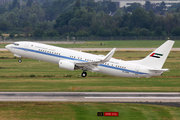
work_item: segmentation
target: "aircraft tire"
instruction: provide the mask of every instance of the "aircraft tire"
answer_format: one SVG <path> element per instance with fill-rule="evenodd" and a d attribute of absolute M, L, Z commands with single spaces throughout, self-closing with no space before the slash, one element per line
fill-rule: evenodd
<path fill-rule="evenodd" d="M 17 61 L 20 63 L 23 61 L 20 59 Z"/>
<path fill-rule="evenodd" d="M 83 72 L 81 75 L 82 77 L 86 77 L 87 76 L 87 72 Z"/>

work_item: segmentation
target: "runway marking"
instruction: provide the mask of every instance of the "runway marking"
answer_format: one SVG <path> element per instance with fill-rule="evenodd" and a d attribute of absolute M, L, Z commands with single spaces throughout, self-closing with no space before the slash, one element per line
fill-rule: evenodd
<path fill-rule="evenodd" d="M 36 98 L 32 99 L 0 99 L 0 101 L 67 101 L 69 99 L 41 99 Z"/>
<path fill-rule="evenodd" d="M 179 95 L 180 93 L 84 93 L 87 94 L 170 94 Z"/>
<path fill-rule="evenodd" d="M 128 99 L 180 99 L 180 97 L 85 97 L 83 98 L 87 98 L 92 99 L 90 98 L 95 99 L 95 98 L 98 99 L 116 99 L 114 98 L 120 99 L 124 99 L 122 98 L 126 99 L 130 98 Z"/>

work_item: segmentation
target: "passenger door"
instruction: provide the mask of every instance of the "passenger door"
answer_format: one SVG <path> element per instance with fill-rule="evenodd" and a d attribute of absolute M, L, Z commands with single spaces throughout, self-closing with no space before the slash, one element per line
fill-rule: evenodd
<path fill-rule="evenodd" d="M 29 48 L 29 44 L 27 43 L 25 43 L 24 47 L 24 51 L 27 51 L 28 53 Z"/>
<path fill-rule="evenodd" d="M 140 67 L 138 65 L 135 70 L 135 72 L 136 70 L 135 75 L 139 75 Z"/>

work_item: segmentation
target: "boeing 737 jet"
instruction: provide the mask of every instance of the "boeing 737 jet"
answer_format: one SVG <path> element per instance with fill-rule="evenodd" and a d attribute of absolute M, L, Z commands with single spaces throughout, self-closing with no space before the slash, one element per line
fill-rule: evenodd
<path fill-rule="evenodd" d="M 21 57 L 24 57 L 38 60 L 43 61 L 54 63 L 59 65 L 59 68 L 61 68 L 73 71 L 78 69 L 83 70 L 82 75 L 81 73 L 82 78 L 87 76 L 87 71 L 97 72 L 114 76 L 125 77 L 147 77 L 163 75 L 161 74 L 165 71 L 168 71 L 168 69 L 162 69 L 164 63 L 175 41 L 169 40 L 163 44 L 151 53 L 146 57 L 144 59 L 131 61 L 125 61 L 117 59 L 112 58 L 112 57 L 115 52 L 116 48 L 113 48 L 106 56 L 100 55 L 96 55 L 79 51 L 48 45 L 34 42 L 20 41 L 13 44 L 6 45 L 6 48 L 16 56 L 19 57 L 18 63 L 22 63 Z"/>

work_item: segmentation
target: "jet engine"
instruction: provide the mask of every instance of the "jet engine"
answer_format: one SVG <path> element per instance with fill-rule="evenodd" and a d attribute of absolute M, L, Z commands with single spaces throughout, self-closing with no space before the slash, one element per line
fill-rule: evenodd
<path fill-rule="evenodd" d="M 60 60 L 59 63 L 59 68 L 60 68 L 73 71 L 75 68 L 75 64 L 71 62 L 64 60 Z"/>

